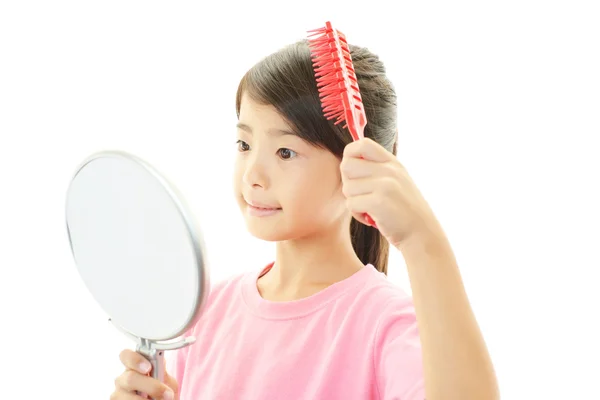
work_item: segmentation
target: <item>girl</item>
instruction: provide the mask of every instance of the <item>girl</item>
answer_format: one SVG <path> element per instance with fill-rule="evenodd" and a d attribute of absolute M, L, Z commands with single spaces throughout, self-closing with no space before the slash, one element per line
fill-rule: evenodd
<path fill-rule="evenodd" d="M 238 153 L 234 179 L 235 195 L 251 235 L 277 243 L 274 263 L 213 286 L 201 320 L 187 333 L 198 337 L 196 344 L 175 352 L 167 367 L 166 385 L 144 375 L 151 369 L 142 357 L 129 349 L 120 354 L 127 371 L 117 378 L 112 400 L 141 399 L 136 390 L 157 399 L 332 400 L 370 399 L 435 400 L 498 399 L 498 388 L 489 355 L 469 304 L 450 245 L 437 219 L 397 158 L 396 95 L 379 58 L 364 48 L 351 46 L 351 53 L 367 115 L 366 138 L 354 143 L 346 130 L 325 119 L 322 113 L 307 41 L 298 42 L 269 56 L 250 69 L 240 82 L 236 100 Z M 389 244 L 404 253 L 414 298 L 386 280 Z M 362 215 L 367 212 L 376 222 L 378 229 L 368 226 Z"/>

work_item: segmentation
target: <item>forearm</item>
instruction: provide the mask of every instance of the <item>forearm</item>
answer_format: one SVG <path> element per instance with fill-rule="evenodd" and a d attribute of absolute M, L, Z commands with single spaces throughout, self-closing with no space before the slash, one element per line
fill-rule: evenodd
<path fill-rule="evenodd" d="M 492 363 L 483 338 L 468 300 L 454 254 L 446 237 L 441 230 L 416 237 L 399 247 L 405 259 L 411 284 L 422 346 L 426 394 L 428 400 L 444 399 L 471 400 L 494 400 L 499 398 L 497 383 Z"/>

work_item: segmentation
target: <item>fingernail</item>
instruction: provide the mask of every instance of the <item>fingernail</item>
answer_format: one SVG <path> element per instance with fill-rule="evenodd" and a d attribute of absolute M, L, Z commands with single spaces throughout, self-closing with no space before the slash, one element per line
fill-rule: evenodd
<path fill-rule="evenodd" d="M 169 389 L 165 391 L 163 397 L 166 400 L 174 400 L 174 392 L 170 389 Z"/>
<path fill-rule="evenodd" d="M 144 373 L 148 373 L 151 367 L 151 365 L 147 362 L 144 361 L 139 364 L 139 368 L 140 372 Z"/>

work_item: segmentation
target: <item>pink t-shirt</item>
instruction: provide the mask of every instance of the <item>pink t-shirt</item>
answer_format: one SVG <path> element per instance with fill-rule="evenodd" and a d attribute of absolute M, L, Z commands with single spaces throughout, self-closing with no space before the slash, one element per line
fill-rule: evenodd
<path fill-rule="evenodd" d="M 184 336 L 193 335 L 198 339 L 193 345 L 169 353 L 167 371 L 180 383 L 180 400 L 236 400 L 354 400 L 376 399 L 395 400 L 424 400 L 424 389 L 421 348 L 412 298 L 389 281 L 371 265 L 367 265 L 355 274 L 307 298 L 289 302 L 270 302 L 260 296 L 255 282 L 265 269 L 236 276 L 213 287 L 201 320 Z"/>

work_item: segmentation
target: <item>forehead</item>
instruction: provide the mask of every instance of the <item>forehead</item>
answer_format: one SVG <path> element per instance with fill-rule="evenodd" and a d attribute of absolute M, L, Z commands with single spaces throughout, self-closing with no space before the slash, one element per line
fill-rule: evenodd
<path fill-rule="evenodd" d="M 244 125 L 251 127 L 252 129 L 267 130 L 274 129 L 278 130 L 291 131 L 291 127 L 287 122 L 277 111 L 275 107 L 269 104 L 262 104 L 257 102 L 245 93 L 242 96 L 240 104 L 239 122 Z"/>

